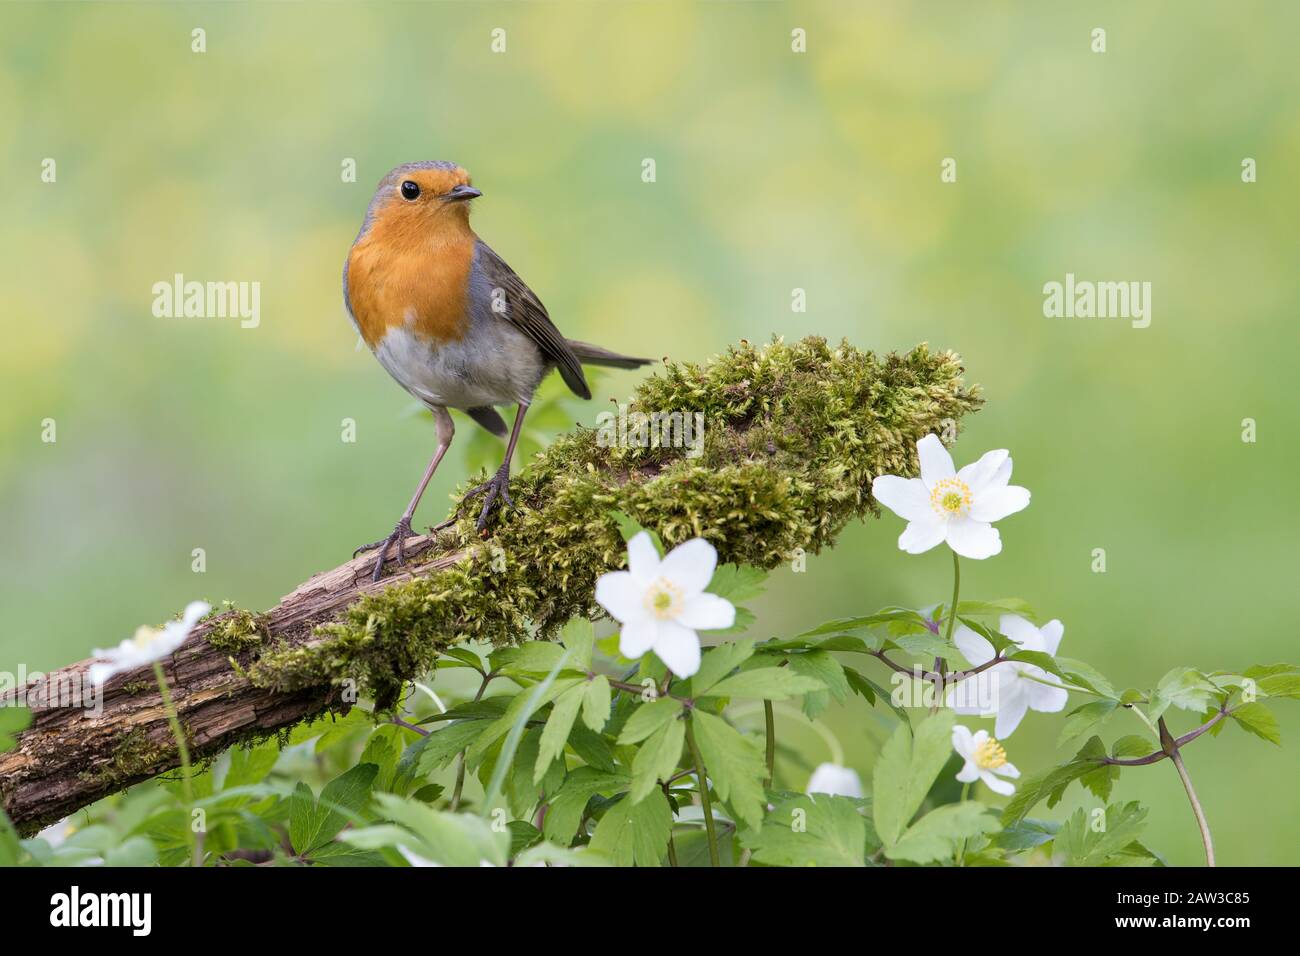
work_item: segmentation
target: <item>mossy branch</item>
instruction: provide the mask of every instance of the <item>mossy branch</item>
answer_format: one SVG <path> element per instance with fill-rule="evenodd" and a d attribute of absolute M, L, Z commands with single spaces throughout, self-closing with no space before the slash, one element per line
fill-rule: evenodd
<path fill-rule="evenodd" d="M 951 441 L 962 417 L 982 404 L 976 389 L 964 385 L 959 357 L 922 346 L 907 353 L 883 356 L 811 337 L 797 343 L 742 344 L 704 364 L 669 364 L 639 387 L 628 412 L 703 414 L 704 438 L 697 450 L 605 442 L 599 430 L 581 429 L 558 440 L 511 481 L 520 510 L 502 512 L 485 541 L 476 536 L 470 514 L 435 538 L 416 535 L 407 544 L 408 565 L 376 584 L 368 576 L 373 558 L 362 557 L 312 578 L 263 615 L 231 609 L 201 624 L 167 663 L 167 675 L 194 754 L 207 757 L 246 739 L 268 736 L 325 710 L 346 710 L 355 693 L 372 696 L 380 710 L 393 706 L 407 680 L 426 672 L 446 646 L 474 638 L 503 644 L 527 635 L 550 636 L 573 615 L 592 615 L 595 578 L 624 562 L 624 547 L 613 512 L 622 511 L 657 531 L 668 546 L 699 535 L 714 543 L 722 561 L 773 567 L 802 550 L 813 554 L 830 544 L 848 521 L 876 512 L 870 481 L 881 473 L 916 474 L 915 442 L 932 431 Z M 142 688 L 143 671 L 118 675 L 106 684 L 102 715 L 93 717 L 71 708 L 39 708 L 15 751 L 0 755 L 0 795 L 11 818 L 25 832 L 177 764 L 158 694 Z M 46 676 L 52 682 L 85 673 L 89 660 Z"/>

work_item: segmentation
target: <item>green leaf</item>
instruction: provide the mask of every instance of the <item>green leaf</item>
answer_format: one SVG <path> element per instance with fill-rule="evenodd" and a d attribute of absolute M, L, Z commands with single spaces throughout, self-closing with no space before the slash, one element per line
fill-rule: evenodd
<path fill-rule="evenodd" d="M 1003 810 L 1002 819 L 1003 826 L 1012 826 L 1024 818 L 1030 809 L 1043 799 L 1047 798 L 1049 808 L 1057 804 L 1070 783 L 1101 771 L 1104 777 L 1090 777 L 1094 785 L 1100 789 L 1106 780 L 1113 780 L 1120 768 L 1104 764 L 1102 760 L 1106 754 L 1104 744 L 1098 736 L 1092 736 L 1072 760 L 1065 764 L 1022 779 L 1015 794 Z"/>
<path fill-rule="evenodd" d="M 708 592 L 728 600 L 734 605 L 742 603 L 759 595 L 765 590 L 766 570 L 748 565 L 740 566 L 733 564 L 725 564 L 717 567 L 714 574 L 707 587 Z"/>
<path fill-rule="evenodd" d="M 844 797 L 817 794 L 796 796 L 781 802 L 764 818 L 761 829 L 744 834 L 743 839 L 757 863 L 772 866 L 790 866 L 863 867 L 867 856 L 867 824 L 854 801 Z"/>
<path fill-rule="evenodd" d="M 603 772 L 591 767 L 580 767 L 571 772 L 557 792 L 550 799 L 544 821 L 543 829 L 546 839 L 567 846 L 573 841 L 584 811 L 593 795 L 604 793 L 611 793 L 624 788 L 629 784 L 625 776 Z"/>
<path fill-rule="evenodd" d="M 1053 656 L 1041 651 L 1020 650 L 1010 655 L 1007 659 L 1030 664 L 1036 666 L 1049 673 L 1063 680 L 1068 680 Z"/>
<path fill-rule="evenodd" d="M 1059 829 L 1059 823 L 1032 819 L 1026 819 L 1001 830 L 993 841 L 996 846 L 1011 853 L 1021 852 L 1039 846 L 1052 840 Z"/>
<path fill-rule="evenodd" d="M 825 689 L 825 685 L 819 680 L 794 673 L 791 669 L 777 666 L 749 669 L 724 679 L 709 690 L 707 697 L 728 697 L 757 698 L 771 700 L 782 700 Z"/>
<path fill-rule="evenodd" d="M 1257 679 L 1257 687 L 1259 691 L 1271 697 L 1282 697 L 1294 699 L 1300 699 L 1300 674 L 1294 673 L 1275 673 Z"/>
<path fill-rule="evenodd" d="M 608 809 L 595 828 L 589 849 L 605 856 L 618 866 L 659 866 L 666 852 L 672 826 L 672 812 L 662 791 L 655 789 L 637 804 L 624 797 Z"/>
<path fill-rule="evenodd" d="M 1004 634 L 978 621 L 959 616 L 959 620 L 965 625 L 988 641 L 996 653 L 1007 656 L 1005 652 L 1016 653 L 1019 649 L 1020 645 L 1013 641 Z"/>
<path fill-rule="evenodd" d="M 442 650 L 443 658 L 448 658 L 456 664 L 474 669 L 481 674 L 485 673 L 484 664 L 479 655 L 467 649 L 458 647 L 452 647 Z M 441 667 L 452 666 L 447 660 L 439 660 L 436 665 Z"/>
<path fill-rule="evenodd" d="M 1230 712 L 1230 716 L 1245 730 L 1267 741 L 1280 745 L 1281 741 L 1279 723 L 1271 711 L 1261 703 L 1256 702 L 1244 705 Z"/>
<path fill-rule="evenodd" d="M 1118 701 L 1111 699 L 1103 699 L 1086 703 L 1077 708 L 1068 715 L 1057 741 L 1057 747 L 1074 738 L 1098 729 L 1119 706 Z"/>
<path fill-rule="evenodd" d="M 1114 687 L 1099 671 L 1082 661 L 1076 659 L 1057 656 L 1055 660 L 1069 682 L 1093 691 L 1105 697 L 1115 699 L 1117 695 Z"/>
<path fill-rule="evenodd" d="M 682 703 L 675 698 L 663 697 L 649 703 L 640 705 L 624 725 L 617 742 L 621 745 L 637 743 L 645 739 L 678 716 L 682 709 Z"/>
<path fill-rule="evenodd" d="M 586 670 L 591 667 L 595 641 L 593 623 L 585 617 L 575 617 L 566 623 L 561 632 L 560 637 L 563 644 L 570 652 L 568 666 L 581 670 Z"/>
<path fill-rule="evenodd" d="M 583 697 L 582 715 L 584 724 L 593 731 L 600 732 L 608 721 L 611 713 L 611 689 L 607 678 L 602 674 L 598 674 L 588 682 Z"/>
<path fill-rule="evenodd" d="M 557 643 L 546 641 L 530 641 L 517 646 L 501 648 L 493 652 L 491 656 L 494 669 L 507 676 L 526 675 L 542 675 L 548 673 L 565 654 L 566 648 Z M 574 658 L 571 653 L 570 662 Z"/>
<path fill-rule="evenodd" d="M 471 745 L 490 724 L 488 720 L 461 720 L 448 725 L 443 729 L 431 732 L 414 745 L 417 749 L 417 773 L 422 777 L 448 765 L 457 754 Z"/>
<path fill-rule="evenodd" d="M 873 770 L 873 800 L 875 828 L 885 846 L 892 846 L 898 841 L 924 800 L 927 793 L 952 753 L 952 727 L 955 721 L 954 712 L 942 710 L 921 722 L 914 738 L 907 724 L 900 724 L 882 750 Z"/>
<path fill-rule="evenodd" d="M 842 703 L 846 701 L 851 692 L 844 668 L 827 650 L 818 650 L 789 655 L 789 666 L 795 673 L 818 680 L 836 701 Z"/>
<path fill-rule="evenodd" d="M 469 749 L 469 759 L 475 766 L 497 741 L 506 736 L 519 721 L 525 721 L 547 704 L 571 688 L 585 682 L 585 678 L 575 677 L 555 680 L 547 686 L 540 685 L 524 690 L 513 696 L 502 715 L 481 732 Z M 540 687 L 542 693 L 534 695 Z"/>
<path fill-rule="evenodd" d="M 1222 692 L 1201 672 L 1193 668 L 1175 668 L 1164 676 L 1150 695 L 1151 703 L 1148 714 L 1152 721 L 1157 720 L 1171 705 L 1186 710 L 1202 713 Z"/>
<path fill-rule="evenodd" d="M 995 616 L 999 617 L 1004 614 L 1008 614 L 1020 616 L 1032 621 L 1037 620 L 1037 616 L 1032 607 L 1024 600 L 1017 598 L 1006 598 L 990 601 L 962 600 L 958 602 L 957 607 L 958 616 Z"/>
<path fill-rule="evenodd" d="M 381 793 L 375 796 L 376 804 L 384 817 L 400 826 L 385 825 L 361 828 L 344 833 L 340 839 L 363 848 L 372 849 L 383 846 L 404 846 L 411 852 L 439 865 L 453 867 L 476 867 L 486 863 L 496 866 L 507 864 L 511 835 L 507 828 L 495 829 L 489 821 L 477 815 L 436 810 L 417 800 Z M 402 828 L 410 832 L 410 837 L 403 837 Z"/>
<path fill-rule="evenodd" d="M 318 800 L 313 797 L 310 789 L 302 782 L 298 783 L 291 798 L 289 830 L 291 843 L 296 853 L 305 854 L 330 841 L 354 818 L 369 798 L 372 786 L 379 769 L 375 764 L 359 764 L 332 780 L 324 787 Z"/>
<path fill-rule="evenodd" d="M 673 720 L 652 734 L 640 747 L 632 765 L 632 784 L 628 799 L 634 803 L 640 802 L 655 786 L 659 779 L 667 780 L 677 768 L 680 760 L 685 731 L 685 721 Z"/>
<path fill-rule="evenodd" d="M 763 817 L 764 795 L 762 783 L 766 769 L 763 755 L 755 746 L 721 718 L 696 708 L 688 718 L 692 723 L 695 739 L 706 767 L 706 774 L 720 798 L 729 804 L 737 817 L 749 826 L 758 827 Z"/>
<path fill-rule="evenodd" d="M 1149 738 L 1142 735 L 1127 735 L 1116 740 L 1111 749 L 1111 756 L 1117 758 L 1131 758 L 1145 756 L 1159 749 L 1158 745 Z"/>
<path fill-rule="evenodd" d="M 886 848 L 886 854 L 890 859 L 926 863 L 952 859 L 955 855 L 958 842 L 978 835 L 997 832 L 1000 828 L 996 816 L 985 806 L 973 800 L 947 804 L 928 813 L 907 829 L 893 845 Z"/>
<path fill-rule="evenodd" d="M 743 640 L 717 645 L 704 651 L 699 669 L 690 681 L 690 692 L 693 696 L 701 697 L 727 675 L 747 661 L 753 655 L 755 648 L 753 640 Z"/>
<path fill-rule="evenodd" d="M 579 711 L 583 704 L 588 687 L 587 682 L 580 681 L 557 698 L 541 735 L 539 750 L 533 776 L 534 783 L 540 782 L 550 765 L 561 756 Z"/>
<path fill-rule="evenodd" d="M 1080 808 L 1063 824 L 1054 841 L 1055 850 L 1072 866 L 1100 866 L 1122 852 L 1135 841 L 1145 827 L 1146 809 L 1136 802 L 1106 807 L 1104 825 L 1094 825 L 1091 814 Z"/>

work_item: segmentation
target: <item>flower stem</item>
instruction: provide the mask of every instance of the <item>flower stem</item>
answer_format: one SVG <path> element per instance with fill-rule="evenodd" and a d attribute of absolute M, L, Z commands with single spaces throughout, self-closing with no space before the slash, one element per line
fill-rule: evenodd
<path fill-rule="evenodd" d="M 956 864 L 959 867 L 964 866 L 964 858 L 966 847 L 966 838 L 961 838 L 957 855 Z M 963 785 L 961 793 L 960 802 L 963 803 L 967 802 L 972 786 L 972 782 L 968 782 Z"/>
<path fill-rule="evenodd" d="M 1211 868 L 1216 867 L 1212 838 L 1206 817 L 1182 758 L 1179 747 L 1170 734 L 1162 716 L 1159 720 L 1159 728 L 1162 744 L 1165 748 L 1178 773 L 1187 795 L 1197 822 L 1206 855 L 1206 865 Z"/>
<path fill-rule="evenodd" d="M 701 798 L 702 810 L 706 828 L 711 866 L 717 867 L 721 865 L 716 831 L 708 788 L 708 784 L 704 762 L 697 743 L 693 729 L 693 718 L 687 715 L 685 736 L 695 766 Z"/>
<path fill-rule="evenodd" d="M 766 742 L 766 774 L 764 784 L 766 790 L 771 788 L 774 776 L 775 746 L 775 731 L 774 710 L 771 700 L 763 700 L 764 707 Z"/>
<path fill-rule="evenodd" d="M 153 668 L 170 729 L 176 742 L 182 773 L 182 791 L 185 804 L 187 818 L 191 816 L 193 805 L 192 775 L 188 745 L 171 695 L 169 686 L 160 662 L 154 661 Z M 185 823 L 191 848 L 191 866 L 201 866 L 200 845 L 193 827 L 193 819 L 187 819 Z"/>
<path fill-rule="evenodd" d="M 953 632 L 957 615 L 957 611 L 960 589 L 960 564 L 959 557 L 956 551 L 952 551 L 954 581 L 952 598 L 948 609 L 944 640 L 946 645 L 951 645 Z M 935 684 L 935 699 L 930 711 L 931 714 L 935 714 L 943 703 L 945 660 L 941 657 L 936 657 L 934 668 L 936 673 Z"/>

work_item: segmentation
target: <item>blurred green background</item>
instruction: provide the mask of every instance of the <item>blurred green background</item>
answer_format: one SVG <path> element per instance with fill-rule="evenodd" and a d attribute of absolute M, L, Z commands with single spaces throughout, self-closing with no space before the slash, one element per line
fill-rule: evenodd
<path fill-rule="evenodd" d="M 391 528 L 434 444 L 431 426 L 356 340 L 341 303 L 340 270 L 375 182 L 395 163 L 441 157 L 466 165 L 483 191 L 474 225 L 541 295 L 564 332 L 633 354 L 700 360 L 742 337 L 822 335 L 885 351 L 926 341 L 959 351 L 989 400 L 953 450 L 959 466 L 990 448 L 1009 447 L 1034 505 L 1002 523 L 1003 555 L 963 567 L 966 597 L 1020 596 L 1066 625 L 1062 654 L 1088 659 L 1121 686 L 1148 686 L 1175 664 L 1233 668 L 1295 657 L 1297 344 L 1300 100 L 1294 52 L 1300 9 L 1285 3 L 902 4 L 555 4 L 6 4 L 0 11 L 0 316 L 0 607 L 0 669 L 55 667 L 113 643 L 200 596 L 260 608 Z M 782 570 L 760 605 L 756 636 L 786 635 L 834 616 L 945 600 L 951 584 L 946 550 L 909 558 L 894 547 L 903 522 L 890 516 L 852 528 L 801 575 Z M 1300 837 L 1295 756 L 1231 728 L 1187 753 L 1225 864 L 1296 864 Z M 192 279 L 261 282 L 261 327 L 241 330 L 236 319 L 155 319 L 150 286 L 179 272 Z M 1153 282 L 1153 323 L 1043 318 L 1041 286 L 1065 277 Z M 1202 859 L 1195 826 L 1172 767 L 1126 772 L 1114 795 L 1155 806 L 1147 841 L 1177 864 Z M 867 774 L 885 717 L 856 706 L 829 718 L 853 765 Z M 1007 745 L 1012 761 L 1031 771 L 1053 759 L 1060 717 L 1031 716 Z M 462 441 L 441 468 L 418 518 L 429 524 L 481 453 Z M 635 374 L 602 378 L 596 402 L 573 410 L 588 425 L 609 397 L 626 398 Z M 1241 183 L 1242 158 L 1258 160 L 1259 182 Z M 939 182 L 944 157 L 958 160 L 958 182 Z M 1294 747 L 1300 715 L 1277 708 Z M 1107 53 L 1090 52 L 1092 28 L 1107 29 Z M 791 29 L 807 30 L 807 53 L 791 52 Z M 193 28 L 206 29 L 207 53 L 190 52 Z M 1108 572 L 1092 573 L 1092 549 L 1106 548 Z M 1242 443 L 1242 419 L 1258 421 L 1258 442 Z M 641 182 L 642 159 L 656 159 L 657 183 Z M 40 181 L 44 158 L 57 160 L 57 183 Z M 206 573 L 191 572 L 192 549 L 206 549 Z M 791 311 L 793 288 L 806 289 L 807 312 Z M 57 443 L 41 442 L 43 419 L 56 420 Z M 343 419 L 357 421 L 357 442 L 341 441 Z M 1107 738 L 1142 729 L 1121 716 Z M 506 53 L 489 49 L 496 27 L 506 29 Z M 347 158 L 357 161 L 357 183 L 340 181 Z"/>

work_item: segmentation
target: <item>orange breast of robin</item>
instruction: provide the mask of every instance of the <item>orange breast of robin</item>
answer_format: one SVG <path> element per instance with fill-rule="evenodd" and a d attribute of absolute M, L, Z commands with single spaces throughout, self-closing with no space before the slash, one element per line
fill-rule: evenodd
<path fill-rule="evenodd" d="M 349 304 L 364 339 L 372 350 L 378 347 L 390 328 L 403 327 L 434 347 L 463 337 L 467 330 L 467 297 L 474 250 L 474 236 L 467 231 L 409 228 L 417 223 L 388 224 L 380 220 L 354 245 L 349 258 L 348 281 Z"/>

